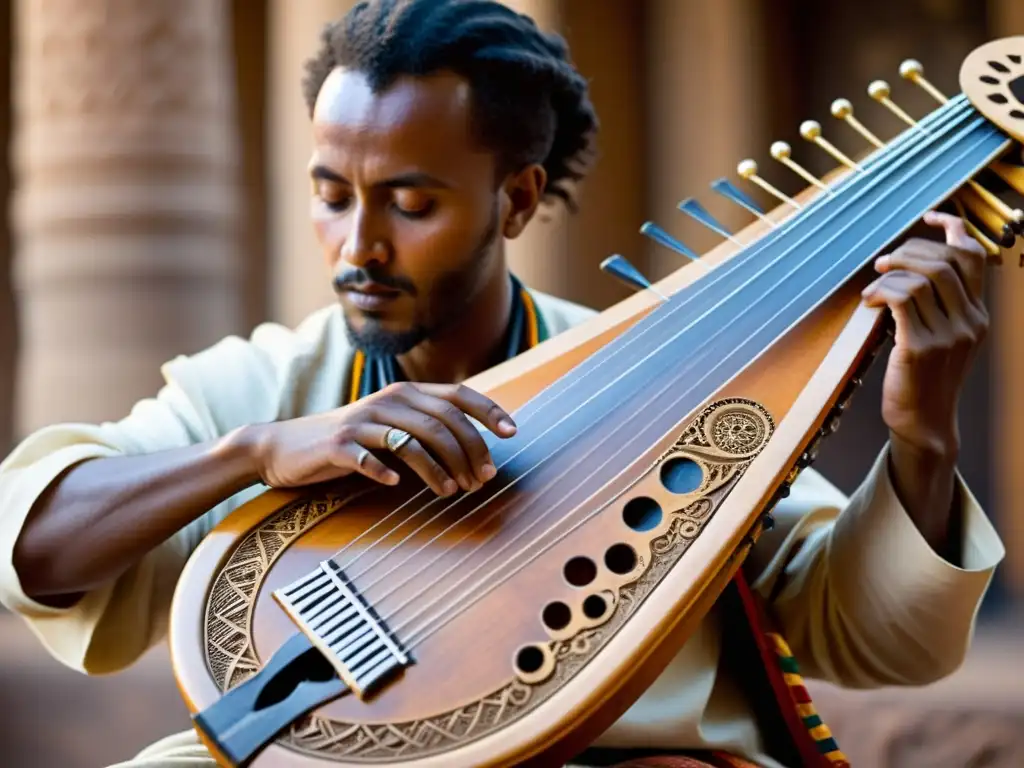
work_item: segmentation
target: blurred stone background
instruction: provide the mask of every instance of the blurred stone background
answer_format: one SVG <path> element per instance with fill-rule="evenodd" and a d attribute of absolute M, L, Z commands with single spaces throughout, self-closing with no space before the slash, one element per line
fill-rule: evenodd
<path fill-rule="evenodd" d="M 7 147 L 0 164 L 0 246 L 0 450 L 37 427 L 57 421 L 114 419 L 159 386 L 159 364 L 269 319 L 291 324 L 332 298 L 307 219 L 308 122 L 299 87 L 303 62 L 315 49 L 321 24 L 346 12 L 352 0 L 0 0 L 0 143 Z M 694 194 L 731 227 L 748 220 L 707 189 L 713 178 L 732 175 L 740 158 L 755 157 L 767 179 L 790 194 L 803 185 L 767 155 L 772 140 L 789 140 L 796 158 L 817 174 L 832 168 L 831 158 L 802 142 L 796 130 L 803 119 L 819 119 L 828 137 L 848 154 L 866 149 L 855 133 L 828 116 L 832 98 L 850 97 L 861 119 L 884 138 L 896 135 L 902 124 L 865 95 L 871 79 L 889 79 L 895 101 L 917 117 L 935 108 L 927 96 L 896 74 L 903 58 L 918 58 L 937 87 L 954 93 L 960 61 L 976 46 L 995 37 L 1024 34 L 1024 5 L 1017 0 L 862 0 L 856 3 L 814 3 L 801 0 L 509 0 L 568 38 L 578 65 L 590 79 L 603 124 L 600 166 L 583 188 L 582 213 L 571 220 L 556 217 L 511 246 L 514 269 L 532 286 L 603 309 L 626 294 L 596 267 L 611 252 L 625 253 L 652 278 L 678 267 L 675 257 L 640 238 L 639 223 L 652 218 L 700 252 L 717 241 L 673 209 L 678 200 Z M 1007 266 L 989 286 L 994 330 L 963 399 L 963 474 L 1005 538 L 1009 553 L 980 618 L 976 645 L 965 668 L 939 685 L 915 691 L 840 692 L 816 685 L 819 707 L 856 766 L 1024 766 L 1024 697 L 1013 673 L 1023 637 L 1019 619 L 1024 591 L 1024 474 L 1017 469 L 1024 451 L 1024 346 L 1017 340 L 1024 320 L 1024 272 Z M 88 680 L 55 664 L 17 619 L 0 611 L 0 741 L 3 766 L 89 768 L 123 760 L 163 735 L 189 726 L 162 645 L 124 674 Z M 881 366 L 877 366 L 836 436 L 826 443 L 818 468 L 851 492 L 883 443 L 885 431 L 877 410 Z"/>

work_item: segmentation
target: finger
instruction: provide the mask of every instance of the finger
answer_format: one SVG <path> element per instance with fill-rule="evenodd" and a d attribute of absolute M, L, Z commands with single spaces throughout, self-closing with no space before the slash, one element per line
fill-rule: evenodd
<path fill-rule="evenodd" d="M 402 393 L 402 398 L 412 407 L 427 413 L 445 425 L 458 441 L 468 460 L 468 469 L 481 484 L 495 477 L 496 471 L 489 449 L 481 434 L 458 406 L 447 400 L 430 395 L 419 389 L 410 389 Z"/>
<path fill-rule="evenodd" d="M 474 418 L 499 437 L 509 438 L 517 432 L 515 422 L 507 412 L 489 398 L 463 385 L 418 384 L 417 387 L 426 394 L 443 399 L 458 407 L 465 413 Z"/>
<path fill-rule="evenodd" d="M 370 447 L 375 444 L 369 440 L 367 444 L 351 440 L 339 448 L 340 462 L 334 462 L 341 466 L 349 467 L 354 471 L 382 484 L 392 486 L 399 482 L 400 476 L 394 471 L 389 468 L 372 453 Z"/>
<path fill-rule="evenodd" d="M 896 345 L 919 350 L 924 344 L 930 332 L 919 313 L 917 305 L 907 290 L 897 284 L 888 275 L 874 283 L 863 293 L 865 304 L 874 307 L 887 306 L 892 313 L 896 326 L 895 341 Z"/>
<path fill-rule="evenodd" d="M 442 422 L 425 413 L 395 400 L 390 400 L 381 405 L 370 408 L 366 414 L 368 420 L 384 427 L 378 445 L 387 449 L 386 436 L 389 429 L 395 427 L 409 433 L 413 438 L 395 454 L 412 468 L 437 494 L 447 496 L 456 492 L 460 486 L 468 490 L 474 486 L 469 460 L 458 441 Z"/>
<path fill-rule="evenodd" d="M 938 212 L 930 212 L 924 215 L 924 222 L 932 226 L 941 227 L 944 231 L 946 244 L 956 249 L 956 263 L 962 274 L 970 295 L 975 300 L 980 300 L 983 294 L 985 267 L 988 256 L 983 246 L 967 232 L 963 221 L 960 217 Z"/>
<path fill-rule="evenodd" d="M 915 273 L 924 277 L 942 304 L 938 309 L 951 321 L 966 320 L 973 322 L 975 313 L 960 273 L 949 261 L 941 258 L 931 258 L 917 254 L 910 248 L 898 250 L 889 256 L 880 269 L 895 276 L 899 271 Z M 940 318 L 929 310 L 919 307 L 926 322 L 933 330 L 937 330 L 936 322 L 941 322 Z M 922 301 L 927 301 L 926 297 L 915 295 L 915 301 L 920 305 Z"/>

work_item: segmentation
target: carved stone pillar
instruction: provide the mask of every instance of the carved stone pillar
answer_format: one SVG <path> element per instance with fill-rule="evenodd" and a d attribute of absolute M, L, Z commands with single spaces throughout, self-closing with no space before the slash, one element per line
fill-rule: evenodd
<path fill-rule="evenodd" d="M 5 455 L 13 440 L 13 409 L 15 370 L 17 363 L 16 313 L 11 278 L 11 238 L 5 215 L 0 215 L 0 457 Z M 2 56 L 0 60 L 0 146 L 7 147 L 10 133 L 10 83 L 11 79 L 10 56 Z M 0 50 L 11 50 L 12 36 L 11 0 L 0 0 Z M 6 151 L 0 159 L 0 211 L 7 212 L 11 182 Z"/>
<path fill-rule="evenodd" d="M 716 195 L 708 186 L 715 178 L 726 176 L 750 191 L 735 175 L 736 164 L 744 157 L 755 157 L 761 161 L 769 154 L 764 131 L 767 95 L 763 81 L 765 45 L 759 4 L 743 0 L 718 0 L 712 4 L 697 0 L 651 0 L 646 5 L 647 20 L 648 122 L 649 163 L 648 168 L 649 216 L 700 254 L 721 243 L 721 238 L 679 213 L 675 205 L 686 197 L 695 197 L 728 227 L 743 227 L 754 219 L 746 212 Z M 659 277 L 684 265 L 681 257 L 651 242 L 652 277 Z"/>
<path fill-rule="evenodd" d="M 509 267 L 531 287 L 600 309 L 629 294 L 629 290 L 598 270 L 602 259 L 619 252 L 645 271 L 644 241 L 638 230 L 645 219 L 647 196 L 643 181 L 646 171 L 645 108 L 646 93 L 643 80 L 643 8 L 637 3 L 604 3 L 596 14 L 593 0 L 503 0 L 504 4 L 532 17 L 542 29 L 563 34 L 569 42 L 571 58 L 590 85 L 590 94 L 601 124 L 596 165 L 577 191 L 580 211 L 570 216 L 561 204 L 542 210 L 521 237 L 508 243 Z"/>
<path fill-rule="evenodd" d="M 270 153 L 268 195 L 270 215 L 270 289 L 272 319 L 293 327 L 311 312 L 335 300 L 328 274 L 310 219 L 310 187 L 308 168 L 312 145 L 309 118 L 301 87 L 305 63 L 319 48 L 321 31 L 324 25 L 341 17 L 355 4 L 355 0 L 271 0 L 269 13 L 270 63 L 268 74 L 268 144 Z"/>
<path fill-rule="evenodd" d="M 21 433 L 58 420 L 100 420 L 121 417 L 135 400 L 154 393 L 160 384 L 159 364 L 178 354 L 195 352 L 230 332 L 244 331 L 239 322 L 237 147 L 224 0 L 19 0 L 16 7 L 17 51 L 14 161 L 19 183 L 13 220 L 17 239 L 15 276 L 21 307 L 23 353 L 18 380 L 18 428 Z"/>
<path fill-rule="evenodd" d="M 992 421 L 996 448 L 993 452 L 997 524 L 1006 544 L 1007 554 L 1002 576 L 1010 594 L 1019 604 L 1024 595 L 1024 475 L 1020 470 L 1020 458 L 1024 453 L 1024 377 L 1024 346 L 1019 338 L 1024 324 L 1024 303 L 1020 300 L 1024 290 L 1024 271 L 1017 268 L 1022 246 L 1018 245 L 1006 258 L 1005 265 L 992 275 L 993 301 L 992 331 L 990 341 L 993 362 Z M 990 40 L 1024 34 L 1024 6 L 1017 0 L 989 0 L 987 7 Z"/>

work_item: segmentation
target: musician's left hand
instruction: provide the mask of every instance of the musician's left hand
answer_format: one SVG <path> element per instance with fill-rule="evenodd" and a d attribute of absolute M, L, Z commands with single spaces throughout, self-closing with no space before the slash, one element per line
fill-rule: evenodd
<path fill-rule="evenodd" d="M 956 460 L 959 449 L 958 402 L 966 377 L 988 330 L 988 316 L 983 297 L 987 254 L 981 245 L 968 235 L 959 217 L 933 212 L 925 215 L 924 223 L 945 229 L 945 243 L 912 238 L 893 252 L 876 260 L 876 270 L 882 274 L 862 293 L 867 306 L 888 306 L 895 320 L 895 344 L 886 369 L 883 387 L 882 416 L 890 431 L 890 459 L 894 485 L 909 514 L 935 549 L 945 554 L 948 538 Z"/>

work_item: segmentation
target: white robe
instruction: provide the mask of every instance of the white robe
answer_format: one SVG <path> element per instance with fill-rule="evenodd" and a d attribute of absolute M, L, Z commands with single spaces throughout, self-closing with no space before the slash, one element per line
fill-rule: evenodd
<path fill-rule="evenodd" d="M 0 466 L 0 601 L 24 619 L 55 659 L 86 674 L 112 673 L 129 665 L 165 636 L 169 605 L 179 573 L 198 541 L 233 509 L 265 489 L 258 486 L 232 497 L 178 532 L 113 583 L 91 592 L 70 609 L 50 608 L 26 597 L 12 563 L 13 546 L 36 499 L 63 470 L 83 459 L 163 450 L 218 438 L 239 425 L 285 419 L 338 407 L 352 355 L 338 307 L 317 311 L 295 330 L 264 323 L 247 339 L 231 337 L 194 356 L 177 358 L 163 367 L 166 384 L 155 397 L 139 402 L 121 422 L 98 425 L 66 424 L 47 427 L 25 439 Z M 852 498 L 847 498 L 813 469 L 805 470 L 775 511 L 777 526 L 757 543 L 757 559 L 767 564 L 752 586 L 766 596 L 781 574 L 787 581 L 772 606 L 804 675 L 851 687 L 928 684 L 959 667 L 969 646 L 979 605 L 1004 551 L 999 537 L 959 475 L 957 480 L 964 505 L 960 567 L 949 564 L 929 547 L 897 499 L 887 473 L 886 447 Z M 752 715 L 738 691 L 738 682 L 719 670 L 720 639 L 714 619 L 706 619 L 657 680 L 594 746 L 723 749 L 772 768 L 779 765 L 766 756 Z M 215 763 L 190 730 L 157 743 L 121 766 L 128 768 L 214 767 Z M 537 305 L 553 336 L 592 315 L 590 311 L 535 291 Z"/>

